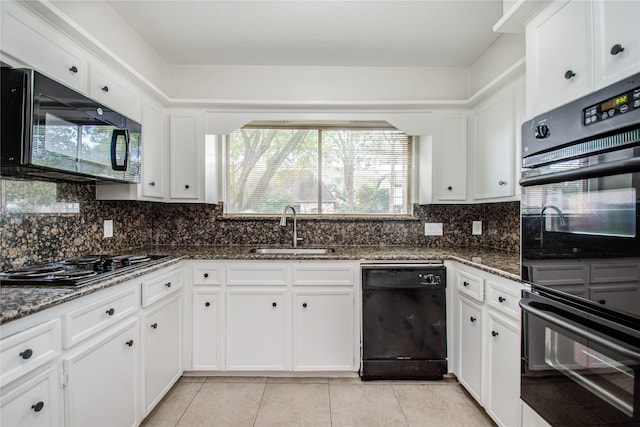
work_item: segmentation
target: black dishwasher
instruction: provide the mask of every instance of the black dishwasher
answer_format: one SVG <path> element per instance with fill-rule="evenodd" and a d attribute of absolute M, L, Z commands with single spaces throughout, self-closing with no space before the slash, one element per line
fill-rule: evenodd
<path fill-rule="evenodd" d="M 362 274 L 362 342 L 363 360 L 361 374 L 362 380 L 391 379 L 441 379 L 447 371 L 446 322 L 446 268 L 441 264 L 363 264 L 361 268 Z"/>

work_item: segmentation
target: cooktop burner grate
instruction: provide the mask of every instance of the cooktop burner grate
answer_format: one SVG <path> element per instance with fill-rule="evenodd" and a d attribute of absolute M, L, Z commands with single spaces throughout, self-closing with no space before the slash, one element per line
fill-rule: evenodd
<path fill-rule="evenodd" d="M 23 267 L 11 269 L 0 272 L 0 281 L 2 285 L 39 286 L 71 286 L 75 287 L 87 285 L 95 281 L 135 269 L 148 266 L 165 261 L 170 257 L 163 255 L 129 254 L 131 255 L 103 256 L 86 256 L 70 258 L 50 263 Z"/>

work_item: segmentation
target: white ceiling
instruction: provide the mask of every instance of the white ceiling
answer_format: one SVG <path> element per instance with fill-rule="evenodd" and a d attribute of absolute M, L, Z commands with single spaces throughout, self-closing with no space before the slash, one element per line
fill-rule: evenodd
<path fill-rule="evenodd" d="M 356 0 L 263 0 L 259 1 L 231 0 L 107 0 L 112 8 L 127 22 L 170 64 L 253 65 L 376 66 L 469 66 L 498 37 L 491 29 L 502 15 L 502 0 L 378 0 L 374 1 Z"/>

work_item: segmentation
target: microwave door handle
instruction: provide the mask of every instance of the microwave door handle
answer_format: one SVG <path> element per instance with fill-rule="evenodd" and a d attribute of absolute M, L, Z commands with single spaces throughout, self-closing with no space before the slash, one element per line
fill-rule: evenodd
<path fill-rule="evenodd" d="M 640 362 L 640 353 L 637 352 L 624 347 L 614 342 L 608 340 L 563 320 L 560 316 L 555 316 L 548 312 L 531 306 L 527 300 L 521 299 L 519 303 L 520 306 L 523 311 L 540 318 L 548 322 L 571 332 L 586 339 L 602 345 L 602 346 L 615 351 L 637 362 Z"/>
<path fill-rule="evenodd" d="M 556 183 L 571 181 L 582 179 L 594 178 L 625 173 L 635 172 L 640 169 L 640 158 L 632 158 L 613 162 L 583 167 L 578 169 L 537 176 L 525 177 L 520 180 L 520 185 L 523 187 Z"/>
<path fill-rule="evenodd" d="M 128 166 L 129 144 L 129 135 L 127 129 L 115 129 L 112 133 L 111 144 L 111 166 L 114 171 L 126 171 Z M 125 153 L 124 162 L 122 165 L 118 164 L 116 156 L 117 148 L 119 137 L 124 137 L 125 143 Z"/>

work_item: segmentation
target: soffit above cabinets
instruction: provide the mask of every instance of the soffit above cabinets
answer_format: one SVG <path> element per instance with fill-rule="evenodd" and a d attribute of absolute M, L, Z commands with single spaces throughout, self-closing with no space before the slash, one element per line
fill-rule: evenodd
<path fill-rule="evenodd" d="M 491 28 L 502 17 L 502 0 L 417 0 L 411 1 L 389 0 L 367 1 L 307 0 L 262 1 L 188 0 L 131 0 L 127 1 L 107 0 L 108 4 L 169 64 L 213 65 L 392 66 L 466 67 L 473 63 L 499 36 Z M 79 7 L 86 7 L 87 0 L 67 0 L 63 8 L 74 7 L 68 1 L 77 3 Z"/>

